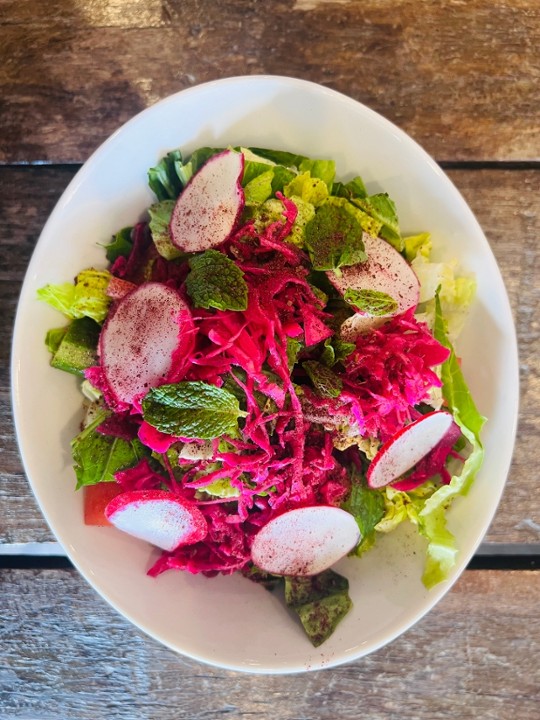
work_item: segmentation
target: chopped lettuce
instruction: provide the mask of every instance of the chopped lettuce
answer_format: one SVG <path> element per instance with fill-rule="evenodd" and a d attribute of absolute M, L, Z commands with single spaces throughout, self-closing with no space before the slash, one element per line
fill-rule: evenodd
<path fill-rule="evenodd" d="M 391 487 L 384 488 L 385 514 L 374 529 L 381 532 L 389 532 L 406 519 L 414 523 L 420 532 L 428 541 L 426 561 L 423 577 L 424 584 L 429 588 L 446 579 L 453 565 L 458 551 L 454 537 L 446 525 L 446 511 L 455 497 L 467 493 L 482 463 L 484 453 L 480 435 L 485 419 L 478 411 L 465 381 L 454 350 L 448 338 L 438 293 L 436 293 L 435 302 L 436 310 L 434 336 L 439 342 L 450 350 L 450 355 L 441 368 L 442 392 L 448 408 L 469 444 L 468 455 L 460 471 L 452 477 L 450 483 L 437 487 L 432 481 L 409 493 L 398 491 Z"/>
<path fill-rule="evenodd" d="M 109 272 L 105 270 L 101 271 L 91 268 L 81 271 L 77 276 L 74 283 L 65 283 L 53 285 L 47 285 L 37 291 L 37 297 L 61 312 L 70 319 L 89 317 L 99 323 L 103 322 L 107 315 L 111 299 L 107 296 L 106 292 L 111 276 Z"/>
<path fill-rule="evenodd" d="M 77 479 L 77 489 L 85 485 L 91 485 L 101 482 L 111 482 L 115 480 L 114 476 L 117 471 L 136 465 L 142 457 L 148 454 L 147 448 L 137 439 L 130 441 L 117 437 L 101 434 L 97 429 L 104 421 L 108 414 L 105 410 L 97 415 L 96 419 L 72 440 L 71 445 L 73 459 L 75 463 L 74 467 Z"/>
<path fill-rule="evenodd" d="M 443 315 L 447 323 L 446 329 L 450 341 L 455 342 L 463 327 L 476 291 L 476 279 L 472 276 L 461 276 L 456 274 L 457 266 L 457 261 L 437 262 L 432 262 L 428 260 L 423 252 L 419 250 L 411 265 L 420 282 L 420 293 L 419 302 L 424 314 L 425 320 L 431 328 L 435 321 L 435 296 L 438 290 Z"/>
<path fill-rule="evenodd" d="M 248 206 L 254 205 L 258 205 L 265 202 L 272 194 L 272 182 L 274 178 L 274 170 L 270 169 L 260 173 L 255 176 L 244 185 L 245 204 Z"/>
<path fill-rule="evenodd" d="M 380 224 L 380 228 L 377 234 L 387 241 L 400 252 L 404 249 L 404 243 L 400 232 L 395 202 L 385 193 L 379 193 L 363 199 L 353 199 L 352 202 L 363 210 L 372 218 Z"/>
<path fill-rule="evenodd" d="M 407 261 L 412 262 L 418 254 L 429 260 L 432 248 L 431 233 L 421 233 L 416 235 L 403 238 L 405 254 Z"/>
<path fill-rule="evenodd" d="M 285 186 L 284 191 L 285 196 L 295 199 L 299 199 L 305 203 L 309 203 L 315 207 L 322 205 L 327 199 L 329 195 L 327 186 L 324 181 L 316 177 L 311 176 L 310 172 L 307 171 L 298 175 Z"/>
<path fill-rule="evenodd" d="M 484 452 L 480 436 L 485 419 L 478 411 L 465 381 L 457 358 L 447 335 L 438 294 L 435 299 L 436 311 L 434 334 L 437 339 L 450 350 L 450 357 L 442 366 L 443 395 L 454 418 L 472 448 L 459 474 L 454 475 L 449 484 L 439 488 L 428 498 L 419 513 L 419 531 L 428 538 L 427 561 L 423 580 L 428 588 L 446 578 L 454 562 L 456 552 L 453 537 L 446 527 L 445 511 L 454 497 L 467 493 L 482 463 Z"/>
<path fill-rule="evenodd" d="M 175 200 L 164 200 L 150 206 L 148 210 L 149 216 L 149 227 L 153 241 L 159 254 L 167 260 L 171 260 L 179 257 L 183 254 L 178 248 L 173 245 L 170 234 L 169 227 L 170 222 L 175 203 Z"/>

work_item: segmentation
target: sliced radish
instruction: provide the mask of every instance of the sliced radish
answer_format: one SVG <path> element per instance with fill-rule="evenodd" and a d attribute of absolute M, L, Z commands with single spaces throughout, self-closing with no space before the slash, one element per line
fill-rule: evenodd
<path fill-rule="evenodd" d="M 349 552 L 360 541 L 360 532 L 354 517 L 345 511 L 331 506 L 311 506 L 291 510 L 271 520 L 257 533 L 252 544 L 251 555 L 253 561 L 258 567 L 267 572 L 280 575 L 303 576 L 314 575 L 330 567 Z"/>
<path fill-rule="evenodd" d="M 402 475 L 413 467 L 434 448 L 442 440 L 453 425 L 453 418 L 450 413 L 443 411 L 435 411 L 425 415 L 419 419 L 403 428 L 381 447 L 371 463 L 366 475 L 368 484 L 371 488 L 379 488 L 387 485 L 399 479 Z"/>
<path fill-rule="evenodd" d="M 341 275 L 328 270 L 327 277 L 343 296 L 347 289 L 358 290 L 373 290 L 387 294 L 397 302 L 397 308 L 394 315 L 400 314 L 418 304 L 420 287 L 416 275 L 408 263 L 399 252 L 383 239 L 364 234 L 364 244 L 368 259 L 362 263 L 340 269 Z M 377 316 L 362 312 L 358 312 L 343 323 L 340 334 L 343 340 L 352 341 L 361 333 L 378 326 L 393 315 Z"/>
<path fill-rule="evenodd" d="M 164 383 L 171 366 L 173 354 L 184 336 L 192 335 L 192 319 L 187 305 L 176 291 L 160 283 L 152 282 L 141 285 L 123 298 L 109 316 L 102 330 L 100 341 L 100 355 L 103 371 L 112 392 L 117 400 L 131 404 L 135 403 L 153 387 Z"/>
<path fill-rule="evenodd" d="M 203 539 L 207 533 L 207 522 L 199 509 L 169 492 L 160 490 L 127 491 L 113 499 L 105 508 L 105 515 L 109 522 L 117 528 L 133 536 L 146 541 L 166 551 L 173 551 L 181 545 L 193 544 Z"/>
<path fill-rule="evenodd" d="M 200 252 L 220 245 L 228 238 L 234 228 L 244 204 L 244 193 L 241 184 L 245 159 L 242 154 L 231 150 L 227 150 L 211 157 L 193 177 L 178 198 L 171 217 L 170 226 L 171 239 L 174 245 L 183 252 Z"/>

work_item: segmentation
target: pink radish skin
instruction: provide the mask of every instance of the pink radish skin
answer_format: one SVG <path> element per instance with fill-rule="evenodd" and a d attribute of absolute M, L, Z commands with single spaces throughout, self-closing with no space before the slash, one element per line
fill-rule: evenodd
<path fill-rule="evenodd" d="M 434 411 L 423 416 L 419 419 L 403 428 L 382 446 L 374 458 L 366 474 L 368 485 L 373 488 L 380 488 L 396 481 L 406 472 L 413 467 L 434 448 L 438 445 L 450 429 L 454 421 L 450 413 L 443 411 Z"/>
<path fill-rule="evenodd" d="M 193 322 L 187 305 L 175 290 L 158 282 L 149 282 L 138 287 L 123 298 L 109 315 L 101 333 L 100 344 L 100 358 L 104 374 L 113 396 L 122 403 L 135 404 L 152 388 L 165 382 L 172 363 L 173 353 L 182 341 L 182 336 L 192 336 Z"/>
<path fill-rule="evenodd" d="M 207 522 L 199 509 L 167 491 L 155 490 L 144 490 L 142 491 L 128 491 L 117 496 L 105 507 L 105 515 L 108 521 L 117 528 L 135 537 L 146 541 L 162 549 L 170 552 L 182 545 L 192 544 L 204 539 L 207 533 Z"/>
<path fill-rule="evenodd" d="M 244 166 L 244 156 L 238 152 L 227 150 L 210 158 L 192 178 L 180 195 L 173 210 L 170 223 L 170 233 L 173 244 L 181 251 L 191 253 L 204 251 L 221 245 L 231 234 L 244 205 L 244 193 L 241 184 Z"/>
<path fill-rule="evenodd" d="M 251 557 L 256 566 L 267 572 L 279 575 L 302 576 L 314 575 L 330 567 L 357 545 L 360 539 L 360 532 L 354 517 L 345 511 L 331 506 L 311 506 L 291 510 L 271 520 L 257 533 L 252 544 Z"/>
<path fill-rule="evenodd" d="M 393 315 L 377 316 L 359 312 L 347 320 L 342 325 L 340 334 L 343 340 L 352 341 L 360 334 L 374 327 L 380 326 L 388 318 L 402 313 L 418 304 L 420 288 L 416 275 L 405 259 L 385 240 L 364 233 L 363 239 L 368 259 L 363 263 L 341 268 L 341 277 L 331 271 L 327 272 L 328 279 L 343 296 L 347 289 L 362 290 L 373 290 L 385 293 L 394 299 L 399 305 Z"/>

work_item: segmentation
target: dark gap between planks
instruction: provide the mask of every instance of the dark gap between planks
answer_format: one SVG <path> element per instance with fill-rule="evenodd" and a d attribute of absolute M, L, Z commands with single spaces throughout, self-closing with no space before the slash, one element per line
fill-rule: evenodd
<path fill-rule="evenodd" d="M 435 161 L 443 170 L 500 170 L 504 171 L 513 170 L 517 171 L 540 170 L 540 160 L 448 160 L 440 159 Z M 63 170 L 79 170 L 83 163 L 76 161 L 57 162 L 44 160 L 38 160 L 36 161 L 21 161 L 2 163 L 0 161 L 0 169 L 41 168 Z"/>
<path fill-rule="evenodd" d="M 540 552 L 531 553 L 526 548 L 525 552 L 519 552 L 519 545 L 512 554 L 488 555 L 475 555 L 467 566 L 467 570 L 537 570 L 540 566 Z M 73 570 L 74 567 L 68 558 L 63 556 L 6 555 L 0 555 L 0 569 L 33 570 Z"/>

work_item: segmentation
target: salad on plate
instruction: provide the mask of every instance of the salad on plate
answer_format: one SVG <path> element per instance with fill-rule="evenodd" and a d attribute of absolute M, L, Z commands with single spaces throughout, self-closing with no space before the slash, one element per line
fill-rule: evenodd
<path fill-rule="evenodd" d="M 207 575 L 239 573 L 283 595 L 316 647 L 326 640 L 351 607 L 347 579 L 332 568 L 343 556 L 359 556 L 407 519 L 427 541 L 423 582 L 428 588 L 446 579 L 457 557 L 457 542 L 446 526 L 446 513 L 454 497 L 467 492 L 484 458 L 480 434 L 484 420 L 470 395 L 453 347 L 474 296 L 475 279 L 460 272 L 457 262 L 433 261 L 430 234 L 402 235 L 394 203 L 386 193 L 370 194 L 360 177 L 339 181 L 334 162 L 266 148 L 200 148 L 185 158 L 180 149 L 168 153 L 147 175 L 156 200 L 138 223 L 120 230 L 104 248 L 109 267 L 82 269 L 73 282 L 44 286 L 37 295 L 64 314 L 68 322 L 46 334 L 52 365 L 80 377 L 85 417 L 71 444 L 77 488 L 84 493 L 84 521 L 90 525 L 111 525 L 155 546 L 161 552 L 148 571 L 152 577 L 171 569 Z"/>

